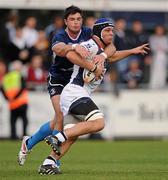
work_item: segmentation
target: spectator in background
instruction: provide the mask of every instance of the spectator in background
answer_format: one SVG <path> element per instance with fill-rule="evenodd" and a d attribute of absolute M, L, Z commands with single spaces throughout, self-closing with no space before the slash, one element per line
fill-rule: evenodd
<path fill-rule="evenodd" d="M 115 37 L 114 42 L 117 50 L 123 50 L 127 49 L 126 38 L 126 32 L 125 34 L 127 24 L 125 19 L 121 17 L 120 17 L 116 19 L 115 20 Z"/>
<path fill-rule="evenodd" d="M 17 59 L 21 60 L 24 64 L 25 63 L 28 61 L 29 55 L 29 51 L 26 47 L 25 39 L 24 39 L 23 35 L 23 31 L 21 27 L 17 25 L 15 33 L 11 42 L 10 45 L 9 51 L 10 61 L 11 62 Z"/>
<path fill-rule="evenodd" d="M 52 24 L 48 25 L 45 29 L 46 36 L 49 41 L 51 42 L 52 39 L 54 34 L 58 32 L 57 31 L 61 29 L 62 27 L 63 29 L 64 23 L 63 18 L 60 16 L 55 16 Z"/>
<path fill-rule="evenodd" d="M 28 48 L 32 48 L 30 47 L 34 46 L 38 39 L 38 32 L 36 28 L 37 22 L 36 18 L 32 16 L 33 17 L 28 17 L 26 20 L 25 26 L 23 28 L 23 36 L 25 40 L 26 46 Z"/>
<path fill-rule="evenodd" d="M 43 30 L 39 30 L 41 31 L 38 31 L 38 38 L 35 44 L 34 45 L 35 51 L 41 53 L 39 54 L 44 54 L 43 51 L 47 51 L 45 50 L 49 48 L 48 47 L 49 43 L 47 39 L 44 31 Z"/>
<path fill-rule="evenodd" d="M 94 22 L 95 24 L 96 18 L 93 16 L 89 16 L 85 19 L 84 24 L 84 25 L 92 29 Z"/>
<path fill-rule="evenodd" d="M 8 20 L 5 24 L 5 26 L 8 32 L 9 36 L 10 43 L 12 41 L 14 36 L 15 36 L 16 27 L 18 24 L 19 18 L 18 14 L 14 11 L 11 11 L 9 15 L 8 16 Z"/>
<path fill-rule="evenodd" d="M 23 135 L 26 135 L 27 133 L 28 118 L 27 117 L 28 99 L 28 95 L 24 80 L 21 73 L 22 67 L 22 63 L 19 61 L 14 61 L 12 64 L 11 69 L 12 67 L 12 71 L 7 73 L 3 78 L 2 81 L 2 88 L 1 86 L 2 93 L 8 102 L 10 111 L 10 115 L 11 133 L 11 139 L 16 139 L 18 138 L 16 134 L 16 122 L 18 118 L 22 118 L 23 124 Z"/>
<path fill-rule="evenodd" d="M 17 23 L 18 25 L 18 16 L 16 12 L 13 11 L 9 13 L 7 22 L 3 25 L 0 26 L 0 52 L 2 57 L 4 58 L 7 63 L 9 63 L 10 59 L 9 54 L 9 46 L 11 41 L 12 41 L 15 34 Z"/>
<path fill-rule="evenodd" d="M 55 34 L 61 29 L 65 26 L 64 25 L 63 17 L 59 16 L 55 16 L 52 24 L 48 25 L 45 29 L 45 31 L 46 37 L 49 43 L 48 50 L 48 57 L 45 59 L 48 59 L 44 62 L 45 64 L 45 68 L 48 69 L 49 69 L 50 65 L 51 67 L 52 61 L 52 53 L 53 55 L 51 44 L 52 46 L 52 39 Z"/>
<path fill-rule="evenodd" d="M 127 40 L 127 42 L 128 48 L 132 48 L 140 45 L 146 43 L 148 43 L 148 39 L 149 39 L 148 35 L 144 29 L 144 27 L 141 21 L 139 20 L 134 20 L 132 24 L 132 27 L 130 33 L 128 33 Z"/>
<path fill-rule="evenodd" d="M 127 46 L 128 48 L 132 48 L 138 46 L 142 44 L 150 42 L 149 41 L 149 37 L 147 33 L 144 29 L 143 23 L 139 20 L 134 20 L 132 24 L 132 28 L 130 32 L 129 34 L 128 32 L 127 39 Z M 140 63 L 140 67 L 143 68 L 143 60 L 145 56 L 142 55 L 138 56 L 134 56 L 133 59 L 141 60 L 139 61 Z"/>
<path fill-rule="evenodd" d="M 45 31 L 41 30 L 39 30 L 38 33 L 38 38 L 35 44 L 30 50 L 32 55 L 40 54 L 42 57 L 44 61 L 43 64 L 44 62 L 44 66 L 46 70 L 48 70 L 50 66 L 51 62 L 49 58 L 48 59 L 48 54 L 49 42 L 46 37 Z"/>
<path fill-rule="evenodd" d="M 153 59 L 152 65 L 151 66 L 150 83 L 150 88 L 154 88 L 155 89 L 160 88 L 164 88 L 166 84 L 167 72 L 167 67 L 168 55 L 167 57 L 168 49 L 168 37 L 166 36 L 166 32 L 164 27 L 161 25 L 159 25 L 155 27 L 155 32 L 152 36 L 151 35 L 149 40 L 152 53 Z"/>
<path fill-rule="evenodd" d="M 144 29 L 143 23 L 139 20 L 137 19 L 133 21 L 131 30 L 127 35 L 127 48 L 131 48 L 141 45 L 139 44 L 147 43 L 149 42 L 149 38 L 148 34 Z M 143 72 L 145 72 L 146 67 L 148 67 L 148 63 L 147 65 L 145 59 L 146 59 L 146 55 L 134 55 L 130 57 L 129 56 L 129 61 L 134 60 L 138 61 L 140 70 Z M 145 73 L 144 77 L 148 76 Z"/>
<path fill-rule="evenodd" d="M 0 56 L 6 60 L 7 62 L 8 60 L 8 54 L 9 56 L 8 51 L 10 41 L 9 38 L 9 34 L 5 27 L 6 26 L 1 25 L 3 26 L 0 26 Z"/>
<path fill-rule="evenodd" d="M 43 90 L 45 89 L 46 81 L 47 72 L 43 69 L 43 59 L 41 55 L 34 55 L 31 60 L 31 62 L 27 70 L 27 76 L 26 80 L 28 89 L 33 90 L 39 90 L 37 89 Z"/>
<path fill-rule="evenodd" d="M 138 62 L 135 58 L 135 60 L 131 60 L 129 63 L 129 65 L 128 69 L 124 74 L 122 77 L 123 77 L 125 82 L 126 82 L 128 88 L 130 89 L 134 89 L 139 87 L 139 83 L 141 82 L 142 78 L 142 72 L 139 66 L 139 60 Z"/>
<path fill-rule="evenodd" d="M 126 24 L 127 26 L 126 20 L 122 17 L 118 17 L 120 18 L 115 19 L 115 31 L 114 44 L 116 48 L 118 51 L 128 49 L 127 47 L 126 36 Z M 129 58 L 125 58 L 124 61 L 120 61 L 115 64 L 117 71 L 113 71 L 116 72 L 119 77 L 118 78 L 120 82 L 122 79 L 121 75 L 128 69 L 128 64 Z"/>
<path fill-rule="evenodd" d="M 143 88 L 148 88 L 149 87 L 148 84 L 149 86 L 150 76 L 150 70 L 152 61 L 152 57 L 150 54 L 144 57 L 144 66 L 142 70 L 143 74 L 142 84 Z"/>

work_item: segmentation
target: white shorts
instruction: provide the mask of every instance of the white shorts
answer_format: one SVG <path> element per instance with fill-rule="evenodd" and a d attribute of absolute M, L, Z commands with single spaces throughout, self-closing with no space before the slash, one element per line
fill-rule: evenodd
<path fill-rule="evenodd" d="M 90 98 L 89 94 L 83 87 L 73 84 L 70 83 L 66 85 L 61 94 L 60 99 L 60 103 L 61 109 L 63 113 L 64 116 L 68 114 L 70 106 L 72 105 L 72 103 L 79 99 L 83 97 L 88 97 Z"/>

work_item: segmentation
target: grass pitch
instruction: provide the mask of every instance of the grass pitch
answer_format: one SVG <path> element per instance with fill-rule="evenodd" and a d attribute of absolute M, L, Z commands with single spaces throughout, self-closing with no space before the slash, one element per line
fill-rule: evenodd
<path fill-rule="evenodd" d="M 27 180 L 31 179 L 36 180 L 38 179 L 49 180 L 55 179 L 60 180 L 168 180 L 168 141 L 119 141 L 115 142 L 97 141 L 79 141 L 74 145 L 72 147 L 70 151 L 62 160 L 62 170 L 63 174 L 59 175 L 52 175 L 42 176 L 37 173 L 38 166 L 39 166 L 50 151 L 50 147 L 43 142 L 36 146 L 31 154 L 29 154 L 27 161 L 23 167 L 18 166 L 17 162 L 16 162 L 18 150 L 19 150 L 21 142 L 17 141 L 8 141 L 0 140 L 0 180 Z"/>

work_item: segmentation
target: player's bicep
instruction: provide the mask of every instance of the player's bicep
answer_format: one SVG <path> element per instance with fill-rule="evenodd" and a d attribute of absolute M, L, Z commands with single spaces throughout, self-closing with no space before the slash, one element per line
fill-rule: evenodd
<path fill-rule="evenodd" d="M 59 34 L 59 33 L 55 35 L 52 40 L 52 50 L 55 54 L 59 56 L 63 56 L 64 58 L 66 51 L 67 47 L 66 49 L 67 44 L 66 43 L 66 39 L 64 35 L 63 34 Z"/>
<path fill-rule="evenodd" d="M 66 44 L 63 42 L 59 42 L 55 44 L 52 46 L 52 51 L 55 52 L 58 56 L 60 52 L 63 48 L 64 48 Z"/>

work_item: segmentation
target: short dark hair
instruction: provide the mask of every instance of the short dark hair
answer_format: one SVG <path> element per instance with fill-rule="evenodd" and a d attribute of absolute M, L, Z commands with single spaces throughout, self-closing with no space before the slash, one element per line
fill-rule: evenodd
<path fill-rule="evenodd" d="M 78 13 L 82 15 L 82 11 L 79 7 L 72 5 L 73 6 L 69 6 L 69 7 L 65 9 L 64 14 L 64 19 L 67 19 L 70 14 L 74 14 Z"/>

